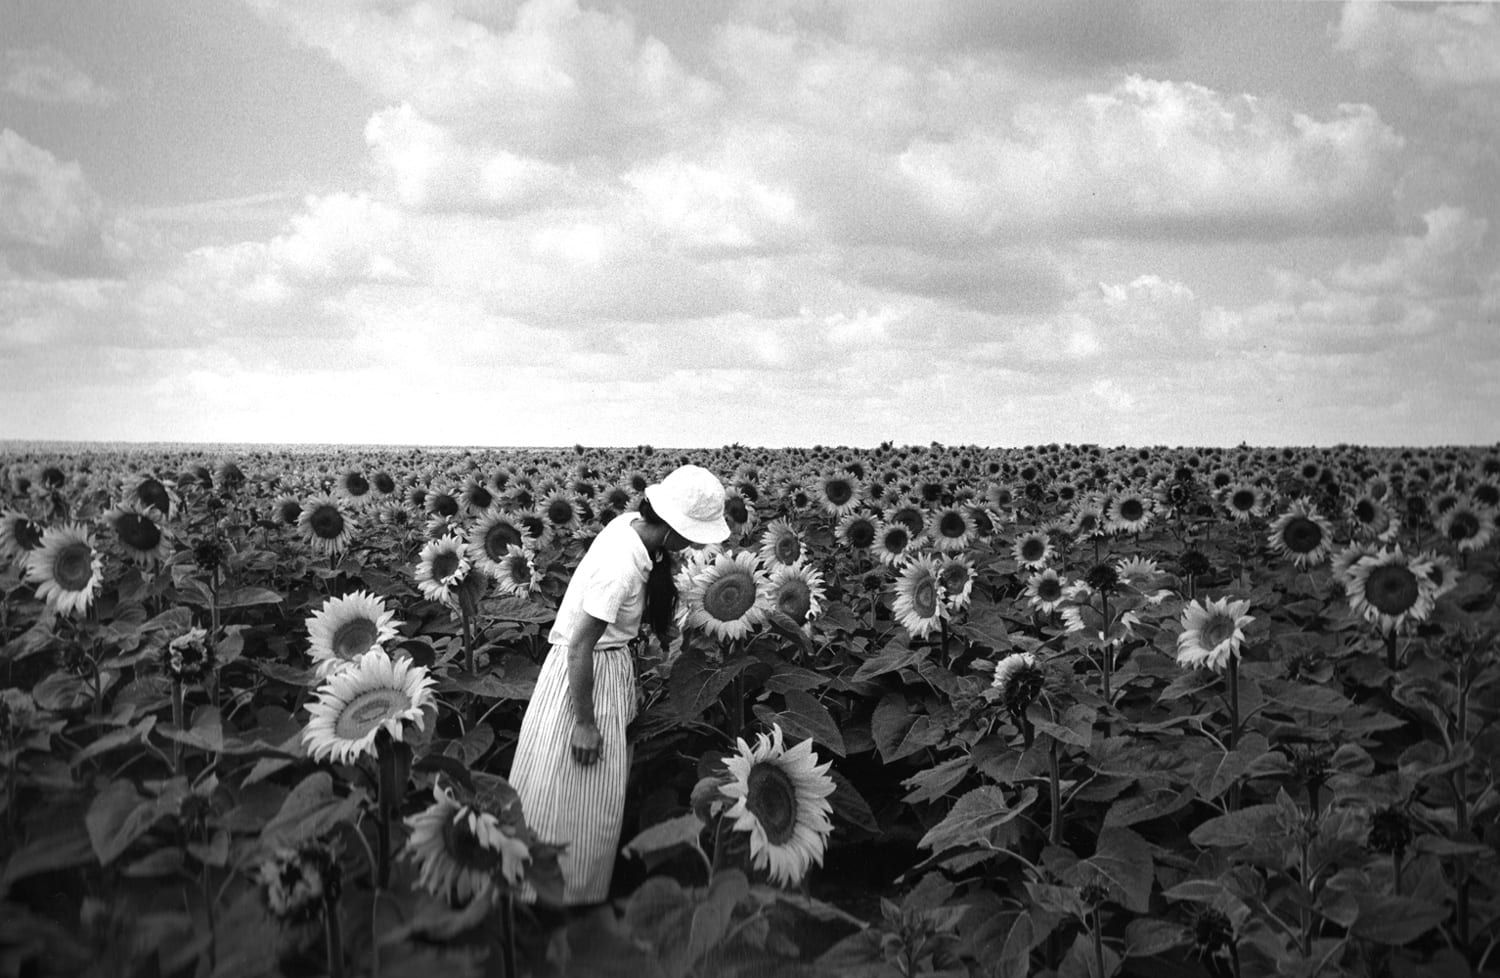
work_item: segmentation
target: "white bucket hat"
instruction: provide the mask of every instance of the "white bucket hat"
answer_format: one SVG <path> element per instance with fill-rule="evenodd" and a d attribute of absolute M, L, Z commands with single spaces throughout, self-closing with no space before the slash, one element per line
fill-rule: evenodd
<path fill-rule="evenodd" d="M 724 515 L 725 492 L 718 478 L 702 467 L 689 464 L 676 468 L 659 482 L 646 487 L 644 495 L 658 515 L 673 529 L 692 543 L 703 544 L 720 543 L 729 537 L 730 530 Z"/>

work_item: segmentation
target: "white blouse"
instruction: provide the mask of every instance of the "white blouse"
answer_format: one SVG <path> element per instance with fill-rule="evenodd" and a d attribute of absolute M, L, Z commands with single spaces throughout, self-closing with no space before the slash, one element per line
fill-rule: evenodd
<path fill-rule="evenodd" d="M 596 648 L 624 645 L 636 637 L 640 627 L 645 601 L 645 587 L 651 565 L 649 553 L 634 528 L 639 513 L 625 513 L 610 521 L 593 540 L 570 580 L 550 632 L 550 641 L 555 644 L 568 644 L 585 614 L 609 623 Z"/>

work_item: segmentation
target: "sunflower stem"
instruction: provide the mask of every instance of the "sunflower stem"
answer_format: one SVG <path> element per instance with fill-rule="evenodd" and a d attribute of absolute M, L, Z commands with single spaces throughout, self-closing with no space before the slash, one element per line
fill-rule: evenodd
<path fill-rule="evenodd" d="M 175 730 L 181 732 L 184 726 L 184 696 L 183 685 L 180 680 L 174 680 L 172 684 L 172 719 Z M 182 759 L 183 745 L 180 740 L 174 738 L 172 755 L 174 775 L 181 775 L 183 771 Z"/>
<path fill-rule="evenodd" d="M 1398 670 L 1398 663 L 1396 647 L 1396 634 L 1394 628 L 1385 635 L 1386 662 L 1387 668 L 1393 673 Z"/>
<path fill-rule="evenodd" d="M 1228 658 L 1226 675 L 1227 681 L 1227 695 L 1230 719 L 1226 742 L 1229 752 L 1235 749 L 1239 729 L 1238 682 L 1238 655 L 1233 653 Z M 1240 787 L 1238 781 L 1230 785 L 1228 802 L 1231 811 L 1237 811 L 1240 806 Z"/>
<path fill-rule="evenodd" d="M 341 928 L 337 901 L 333 899 L 325 899 L 324 906 L 326 949 L 327 962 L 330 978 L 344 978 L 344 960 Z"/>
<path fill-rule="evenodd" d="M 1391 852 L 1392 861 L 1393 887 L 1393 892 L 1396 897 L 1402 897 L 1402 882 L 1401 878 L 1402 860 L 1402 851 L 1400 847 L 1395 847 Z"/>
<path fill-rule="evenodd" d="M 1103 952 L 1100 916 L 1099 909 L 1097 905 L 1090 910 L 1091 922 L 1091 933 L 1098 978 L 1105 978 L 1108 974 L 1105 967 Z"/>
<path fill-rule="evenodd" d="M 513 893 L 507 892 L 502 899 L 503 957 L 505 978 L 515 978 L 518 974 L 516 955 L 514 902 Z"/>
<path fill-rule="evenodd" d="M 1063 824 L 1060 783 L 1060 767 L 1058 749 L 1056 738 L 1048 736 L 1049 783 L 1051 808 L 1050 841 L 1052 845 L 1062 846 Z"/>

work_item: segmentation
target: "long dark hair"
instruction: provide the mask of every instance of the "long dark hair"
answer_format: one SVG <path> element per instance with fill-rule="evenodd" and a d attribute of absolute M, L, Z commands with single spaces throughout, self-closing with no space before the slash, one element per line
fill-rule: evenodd
<path fill-rule="evenodd" d="M 655 632 L 664 649 L 671 642 L 678 596 L 674 576 L 674 565 L 672 553 L 664 548 L 655 557 L 646 584 L 646 592 L 643 619 Z M 656 512 L 649 501 L 643 498 L 638 509 L 642 518 L 648 525 L 667 525 L 665 520 Z"/>

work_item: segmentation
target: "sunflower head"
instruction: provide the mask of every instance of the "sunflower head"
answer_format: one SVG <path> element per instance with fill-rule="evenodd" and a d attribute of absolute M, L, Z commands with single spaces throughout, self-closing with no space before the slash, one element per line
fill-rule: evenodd
<path fill-rule="evenodd" d="M 1035 654 L 1023 652 L 1009 654 L 996 665 L 992 686 L 998 692 L 1001 704 L 1013 717 L 1023 717 L 1030 705 L 1040 696 L 1045 684 L 1045 673 Z"/>
<path fill-rule="evenodd" d="M 173 638 L 162 651 L 162 662 L 164 670 L 175 683 L 198 682 L 213 669 L 213 656 L 206 630 L 199 628 L 193 628 L 184 634 Z"/>
<path fill-rule="evenodd" d="M 1389 805 L 1372 813 L 1366 845 L 1375 852 L 1392 853 L 1402 853 L 1409 847 L 1414 837 L 1414 833 L 1411 819 L 1404 810 Z"/>
<path fill-rule="evenodd" d="M 277 919 L 295 923 L 307 922 L 315 918 L 324 908 L 337 902 L 342 886 L 342 867 L 336 850 L 328 844 L 318 841 L 309 841 L 295 847 L 278 847 L 259 864 L 256 874 L 266 908 Z"/>
<path fill-rule="evenodd" d="M 732 821 L 734 830 L 749 833 L 751 855 L 756 869 L 766 869 L 772 882 L 792 886 L 801 880 L 813 862 L 820 864 L 831 827 L 831 803 L 827 800 L 836 787 L 828 773 L 829 763 L 818 765 L 810 739 L 786 749 L 780 725 L 774 725 L 770 735 L 760 734 L 753 748 L 743 738 L 737 741 L 737 751 L 725 761 L 727 776 L 720 789 L 724 798 L 733 803 L 724 816 Z"/>
<path fill-rule="evenodd" d="M 1118 569 L 1114 565 L 1107 563 L 1099 563 L 1090 568 L 1087 572 L 1084 579 L 1086 584 L 1095 591 L 1102 594 L 1110 594 L 1118 590 L 1120 583 L 1120 577 Z"/>

